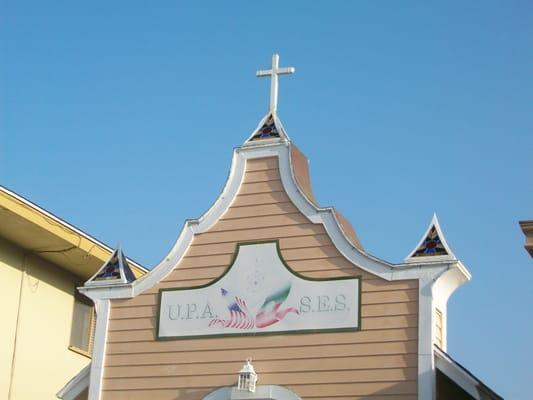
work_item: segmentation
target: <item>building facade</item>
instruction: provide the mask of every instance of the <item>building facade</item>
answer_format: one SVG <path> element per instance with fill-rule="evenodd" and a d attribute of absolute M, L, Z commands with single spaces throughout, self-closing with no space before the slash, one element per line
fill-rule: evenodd
<path fill-rule="evenodd" d="M 141 279 L 130 279 L 129 265 L 118 251 L 80 290 L 96 304 L 97 317 L 92 364 L 67 385 L 61 394 L 64 399 L 83 398 L 87 387 L 89 400 L 137 399 L 186 400 L 280 399 L 373 399 L 422 400 L 435 399 L 497 399 L 501 398 L 447 355 L 447 300 L 456 289 L 471 278 L 467 268 L 453 255 L 435 216 L 420 241 L 402 264 L 391 264 L 364 251 L 351 224 L 335 209 L 319 207 L 312 193 L 307 160 L 287 135 L 277 115 L 277 75 L 295 72 L 290 68 L 280 68 L 275 55 L 271 70 L 258 72 L 258 76 L 272 76 L 270 110 L 243 145 L 234 150 L 228 182 L 213 206 L 199 219 L 189 220 L 168 256 Z"/>

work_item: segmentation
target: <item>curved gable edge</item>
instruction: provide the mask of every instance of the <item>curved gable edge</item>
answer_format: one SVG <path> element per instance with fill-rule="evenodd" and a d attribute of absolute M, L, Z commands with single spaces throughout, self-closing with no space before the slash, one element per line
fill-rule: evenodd
<path fill-rule="evenodd" d="M 295 162 L 300 164 L 306 159 L 291 142 L 249 147 L 239 147 L 234 150 L 229 176 L 222 192 L 213 204 L 200 218 L 187 220 L 176 242 L 166 257 L 148 273 L 130 284 L 116 285 L 105 289 L 81 287 L 80 291 L 92 299 L 105 298 L 128 298 L 133 297 L 152 287 L 167 276 L 181 260 L 192 242 L 194 235 L 208 231 L 228 209 L 239 191 L 245 174 L 246 160 L 259 158 L 278 157 L 280 175 L 284 189 L 294 205 L 314 224 L 322 224 L 333 243 L 343 256 L 356 266 L 370 273 L 387 280 L 416 279 L 430 275 L 436 277 L 446 270 L 456 266 L 457 262 L 429 262 L 394 264 L 387 262 L 369 254 L 362 249 L 355 234 L 349 223 L 332 207 L 318 207 L 311 195 L 308 177 L 303 177 L 307 172 L 307 165 L 302 172 L 302 166 L 295 166 L 294 154 L 300 154 Z M 302 176 L 298 179 L 297 172 Z M 299 182 L 303 182 L 303 188 Z"/>

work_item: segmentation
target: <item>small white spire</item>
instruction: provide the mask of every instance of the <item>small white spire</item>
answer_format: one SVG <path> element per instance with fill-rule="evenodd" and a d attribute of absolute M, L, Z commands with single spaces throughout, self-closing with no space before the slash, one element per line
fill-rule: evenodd
<path fill-rule="evenodd" d="M 278 94 L 278 75 L 282 75 L 291 74 L 295 72 L 295 67 L 289 67 L 279 68 L 279 54 L 273 54 L 272 59 L 272 65 L 271 69 L 267 70 L 260 70 L 256 72 L 256 77 L 265 77 L 270 76 L 271 78 L 270 108 L 270 113 L 275 114 L 277 110 Z"/>

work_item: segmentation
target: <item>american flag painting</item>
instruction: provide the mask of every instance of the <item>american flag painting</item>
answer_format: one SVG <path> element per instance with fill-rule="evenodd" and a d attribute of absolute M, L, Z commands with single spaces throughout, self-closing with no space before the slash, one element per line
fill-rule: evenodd
<path fill-rule="evenodd" d="M 287 298 L 289 294 L 291 286 L 288 284 L 265 298 L 264 303 L 254 317 L 252 317 L 247 306 L 245 301 L 239 297 L 230 295 L 227 289 L 221 288 L 221 292 L 222 296 L 226 302 L 230 317 L 229 319 L 224 319 L 216 318 L 210 321 L 209 326 L 220 326 L 226 328 L 246 329 L 259 328 L 264 328 L 277 323 L 284 319 L 288 313 L 293 313 L 298 315 L 299 311 L 293 307 L 282 308 L 281 306 Z"/>
<path fill-rule="evenodd" d="M 255 318 L 251 317 L 245 301 L 238 297 L 232 297 L 226 289 L 221 288 L 222 297 L 226 300 L 230 316 L 230 319 L 222 319 L 216 318 L 210 321 L 209 326 L 213 326 L 218 325 L 226 328 L 247 329 L 252 329 L 255 325 Z"/>

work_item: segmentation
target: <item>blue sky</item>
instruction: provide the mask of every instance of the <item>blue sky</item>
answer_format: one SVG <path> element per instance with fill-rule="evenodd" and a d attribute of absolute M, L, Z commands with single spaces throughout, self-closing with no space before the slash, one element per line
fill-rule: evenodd
<path fill-rule="evenodd" d="M 2 1 L 0 17 L 0 183 L 111 245 L 121 242 L 127 254 L 150 268 L 162 259 L 175 241 L 185 219 L 200 216 L 218 196 L 227 176 L 233 147 L 241 144 L 268 110 L 269 81 L 255 78 L 255 70 L 269 67 L 272 52 L 280 52 L 282 66 L 296 66 L 296 75 L 280 78 L 279 114 L 291 138 L 309 158 L 316 199 L 324 206 L 335 205 L 352 222 L 368 252 L 393 262 L 400 262 L 416 244 L 436 210 L 450 246 L 473 274 L 473 280 L 456 292 L 449 302 L 449 353 L 507 399 L 522 399 L 530 391 L 532 348 L 532 259 L 526 254 L 517 220 L 533 218 L 533 79 L 533 3 L 525 1 L 445 2 L 248 2 L 112 1 L 71 2 Z"/>

